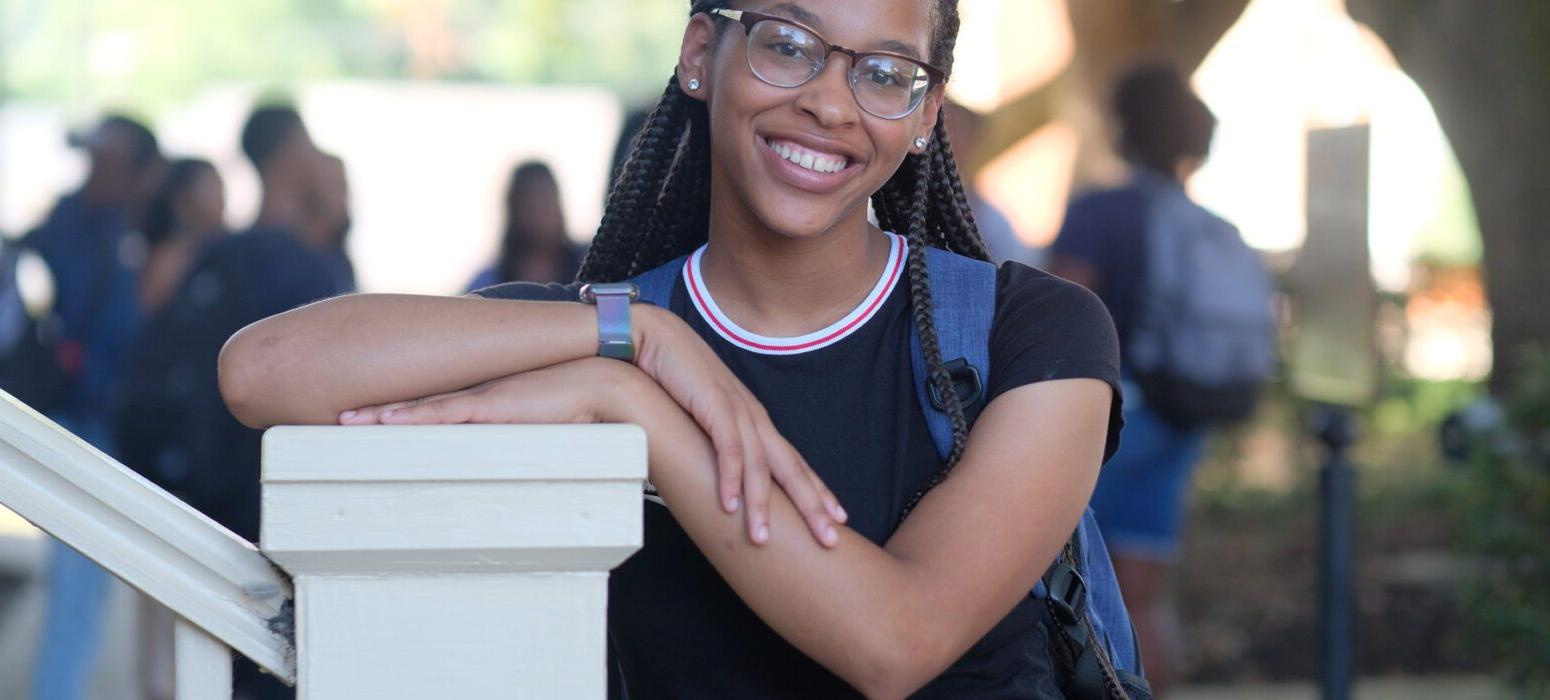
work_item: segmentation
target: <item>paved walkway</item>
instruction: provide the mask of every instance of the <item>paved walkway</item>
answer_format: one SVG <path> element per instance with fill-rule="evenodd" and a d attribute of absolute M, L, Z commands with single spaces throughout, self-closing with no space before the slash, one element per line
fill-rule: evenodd
<path fill-rule="evenodd" d="M 1354 696 L 1357 700 L 1495 700 L 1508 697 L 1491 678 L 1472 676 L 1445 676 L 1441 677 L 1420 677 L 1365 679 L 1359 683 Z M 1315 683 L 1303 683 L 1227 686 L 1193 686 L 1182 688 L 1170 695 L 1168 700 L 1318 700 L 1319 694 Z"/>

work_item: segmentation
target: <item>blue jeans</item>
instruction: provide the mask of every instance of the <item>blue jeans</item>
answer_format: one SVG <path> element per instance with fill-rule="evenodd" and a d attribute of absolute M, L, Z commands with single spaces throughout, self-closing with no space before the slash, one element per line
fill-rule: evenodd
<path fill-rule="evenodd" d="M 82 697 L 100 646 L 102 622 L 110 576 L 106 570 L 57 540 L 50 538 L 49 557 L 46 582 L 48 599 L 33 667 L 32 696 L 35 700 L 78 700 Z M 100 449 L 108 452 L 109 434 L 105 420 L 77 419 L 61 416 L 56 421 Z"/>
<path fill-rule="evenodd" d="M 1177 554 L 1183 513 L 1193 469 L 1203 451 L 1207 431 L 1202 428 L 1182 430 L 1164 421 L 1149 409 L 1136 386 L 1126 381 L 1123 388 L 1125 425 L 1120 447 L 1102 469 L 1091 504 L 1110 551 L 1162 561 L 1172 561 Z"/>

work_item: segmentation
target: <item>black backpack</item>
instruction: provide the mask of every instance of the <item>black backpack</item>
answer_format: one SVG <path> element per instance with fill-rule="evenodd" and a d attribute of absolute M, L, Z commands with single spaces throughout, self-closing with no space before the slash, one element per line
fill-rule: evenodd
<path fill-rule="evenodd" d="M 40 413 L 53 414 L 85 394 L 81 384 L 86 360 L 85 346 L 81 339 L 70 336 L 52 302 L 44 308 L 35 308 L 35 300 L 28 299 L 27 278 L 30 272 L 48 276 L 48 267 L 33 246 L 24 239 L 0 249 L 0 388 Z M 94 319 L 105 303 L 114 260 L 109 246 L 99 253 L 86 319 Z"/>
<path fill-rule="evenodd" d="M 238 255 L 202 255 L 172 299 L 143 325 L 129 351 L 120 399 L 114 414 L 114 428 L 122 461 L 166 490 L 230 528 L 248 537 L 256 536 L 256 514 L 245 513 L 246 495 L 256 488 L 257 470 L 244 463 L 258 459 L 257 433 L 242 426 L 229 414 L 219 391 L 217 364 L 220 350 L 228 338 L 258 316 L 249 300 L 248 269 Z"/>

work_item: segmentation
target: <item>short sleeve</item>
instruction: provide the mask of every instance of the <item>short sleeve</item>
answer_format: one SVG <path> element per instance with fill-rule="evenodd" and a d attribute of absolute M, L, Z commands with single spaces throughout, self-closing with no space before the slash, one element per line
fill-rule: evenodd
<path fill-rule="evenodd" d="M 1079 378 L 1099 379 L 1109 385 L 1114 394 L 1105 459 L 1115 451 L 1123 422 L 1120 391 L 1119 346 L 1113 322 L 1101 300 L 1081 286 L 1021 264 L 1007 262 L 998 272 L 996 309 L 991 331 L 989 401 L 1020 386 L 1046 381 Z"/>
<path fill-rule="evenodd" d="M 513 282 L 483 288 L 473 291 L 472 295 L 490 299 L 525 301 L 578 301 L 581 283 L 564 284 L 556 283 L 543 284 L 527 282 Z"/>

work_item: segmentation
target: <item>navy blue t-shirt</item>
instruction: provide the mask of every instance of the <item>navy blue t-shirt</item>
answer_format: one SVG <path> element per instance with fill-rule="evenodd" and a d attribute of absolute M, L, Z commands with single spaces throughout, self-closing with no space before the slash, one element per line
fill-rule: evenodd
<path fill-rule="evenodd" d="M 217 362 L 223 343 L 244 326 L 314 301 L 352 291 L 348 285 L 353 276 L 347 258 L 311 249 L 286 230 L 257 228 L 210 243 L 191 267 L 176 295 L 150 321 L 134 343 L 124 401 L 116 417 L 125 462 L 244 538 L 256 541 L 259 533 L 259 476 L 261 431 L 246 428 L 229 413 L 218 389 Z"/>
<path fill-rule="evenodd" d="M 1147 197 L 1140 188 L 1128 185 L 1120 188 L 1095 191 L 1080 196 L 1069 205 L 1061 230 L 1050 248 L 1053 255 L 1068 257 L 1092 267 L 1098 281 L 1096 293 L 1112 315 L 1121 348 L 1126 346 L 1137 318 L 1139 297 L 1144 281 L 1146 262 L 1144 235 L 1148 204 Z"/>
<path fill-rule="evenodd" d="M 699 334 L 724 363 L 761 400 L 774 423 L 838 497 L 850 515 L 849 527 L 881 546 L 896 530 L 904 504 L 941 466 L 915 392 L 908 338 L 913 331 L 908 279 L 901 268 L 884 277 L 854 313 L 826 329 L 799 338 L 773 339 L 751 334 L 721 313 L 690 267 L 676 282 L 669 308 Z M 807 698 L 856 697 L 855 691 L 766 626 L 722 579 L 661 503 L 646 503 L 644 547 L 612 574 L 608 634 L 629 698 Z M 1118 385 L 1118 352 L 1112 324 L 1098 299 L 1082 288 L 1021 264 L 1007 263 L 998 272 L 996 308 L 992 327 L 987 402 L 1017 387 L 1040 381 L 1084 377 Z M 1059 698 L 1052 683 L 1041 602 L 1026 597 L 973 648 L 916 696 L 929 698 Z M 575 300 L 577 286 L 516 284 L 481 291 L 492 298 L 556 301 Z M 1117 396 L 1110 427 L 1109 452 L 1116 443 L 1120 420 Z"/>
<path fill-rule="evenodd" d="M 24 245 L 33 247 L 48 265 L 56 292 L 56 308 L 68 336 L 79 341 L 85 350 L 79 395 L 72 397 L 64 409 L 76 420 L 105 421 L 107 407 L 118 384 L 127 347 L 141 319 L 136 293 L 138 271 L 127 259 L 126 252 L 131 234 L 123 210 L 112 206 L 94 206 L 79 192 L 61 198 L 42 225 L 25 237 Z"/>

